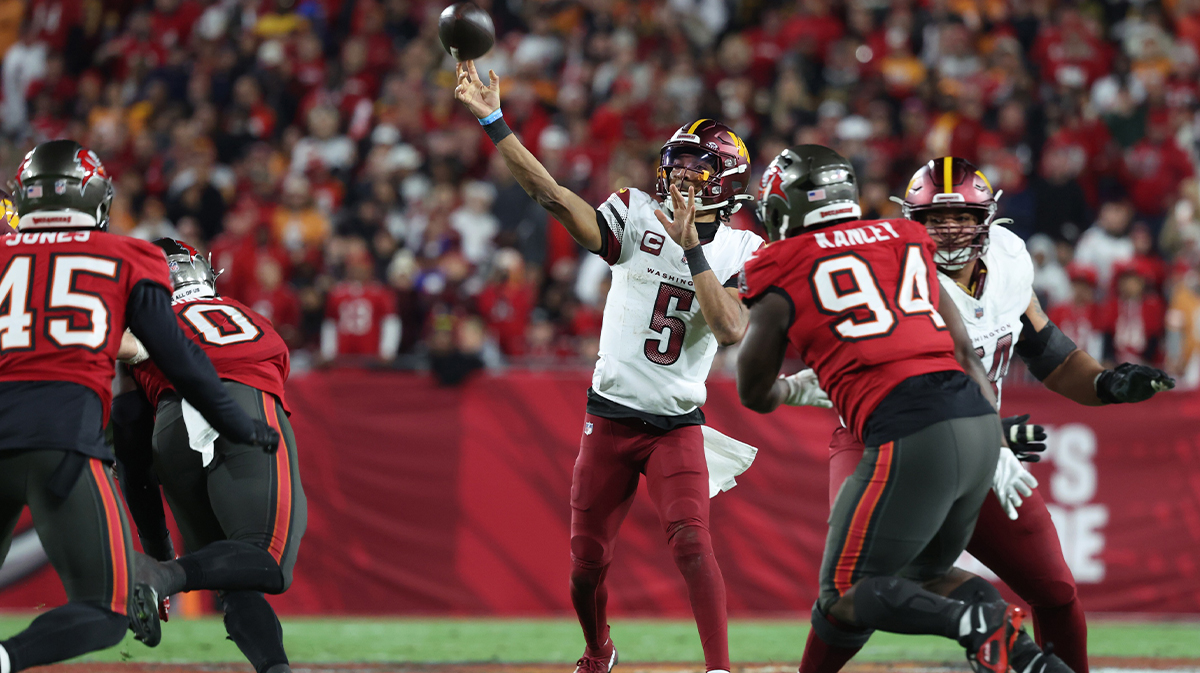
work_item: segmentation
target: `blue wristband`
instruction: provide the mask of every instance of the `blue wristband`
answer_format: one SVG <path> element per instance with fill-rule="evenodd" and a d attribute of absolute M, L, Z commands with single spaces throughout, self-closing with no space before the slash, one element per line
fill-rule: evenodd
<path fill-rule="evenodd" d="M 479 119 L 479 123 L 484 126 L 492 123 L 499 119 L 503 116 L 501 108 L 497 108 L 497 110 L 487 116 L 483 118 Z"/>

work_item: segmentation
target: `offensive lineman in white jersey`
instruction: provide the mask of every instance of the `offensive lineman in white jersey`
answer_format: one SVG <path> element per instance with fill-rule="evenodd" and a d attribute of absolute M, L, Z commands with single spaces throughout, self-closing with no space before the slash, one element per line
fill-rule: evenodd
<path fill-rule="evenodd" d="M 900 202 L 904 217 L 922 222 L 938 247 L 935 257 L 941 284 L 955 304 L 1000 399 L 1000 386 L 1014 352 L 1024 360 L 1030 372 L 1052 391 L 1089 406 L 1147 400 L 1157 392 L 1174 387 L 1174 381 L 1162 370 L 1126 363 L 1108 371 L 1049 321 L 1033 292 L 1033 264 L 1022 240 L 994 219 L 998 196 L 978 168 L 962 158 L 944 157 L 930 161 L 915 173 Z M 1086 622 L 1047 506 L 1036 489 L 1037 483 L 1016 458 L 1036 462 L 1046 434 L 1040 426 L 1026 424 L 1029 415 L 1004 418 L 1005 435 L 1013 452 L 1002 451 L 994 482 L 994 494 L 984 501 L 968 550 L 1031 606 L 1038 644 L 1054 643 L 1053 652 L 1076 673 L 1087 673 Z M 836 673 L 866 640 L 833 626 L 810 632 L 800 673 Z M 836 430 L 830 446 L 830 501 L 862 457 L 863 448 L 844 427 Z M 982 579 L 957 570 L 965 580 L 949 597 L 969 601 L 981 592 L 998 601 L 998 591 Z M 1020 673 L 1042 673 L 1052 663 L 1044 657 Z"/>
<path fill-rule="evenodd" d="M 571 491 L 571 598 L 585 636 L 585 652 L 577 663 L 576 673 L 608 673 L 618 661 L 606 620 L 607 591 L 604 582 L 619 528 L 632 503 L 640 473 L 644 475 L 677 566 L 685 580 L 709 672 L 729 672 L 725 588 L 708 533 L 709 481 L 702 431 L 705 382 L 718 345 L 737 343 L 746 330 L 748 313 L 737 297 L 736 280 L 743 263 L 764 243 L 756 234 L 721 226 L 751 196 L 744 194 L 750 182 L 749 156 L 744 142 L 727 126 L 706 118 L 680 128 L 661 149 L 655 198 L 637 189 L 620 189 L 596 209 L 558 183 L 510 131 L 501 115 L 498 76 L 492 71 L 485 87 L 471 61 L 459 64 L 456 96 L 480 121 L 521 187 L 560 222 L 580 245 L 611 264 L 613 277 L 603 318 L 599 359 L 595 368 Z M 787 381 L 790 404 L 830 405 L 815 383 L 815 377 L 796 375 Z"/>

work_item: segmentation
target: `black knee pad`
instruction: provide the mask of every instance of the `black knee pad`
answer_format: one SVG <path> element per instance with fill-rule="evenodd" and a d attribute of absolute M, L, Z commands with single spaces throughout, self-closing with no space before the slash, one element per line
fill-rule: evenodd
<path fill-rule="evenodd" d="M 948 598 L 968 603 L 983 602 L 993 602 L 1002 600 L 1001 594 L 991 583 L 979 576 L 973 576 L 947 595 Z"/>
<path fill-rule="evenodd" d="M 873 629 L 861 629 L 835 624 L 831 617 L 821 611 L 819 601 L 813 605 L 811 621 L 813 632 L 820 640 L 831 646 L 847 649 L 858 649 L 865 645 L 874 631 Z"/>

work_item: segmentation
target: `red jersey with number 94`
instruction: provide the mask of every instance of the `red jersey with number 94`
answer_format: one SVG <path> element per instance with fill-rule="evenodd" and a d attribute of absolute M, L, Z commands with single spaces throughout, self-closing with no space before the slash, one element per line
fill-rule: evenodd
<path fill-rule="evenodd" d="M 105 424 L 111 403 L 114 363 L 126 325 L 126 309 L 132 289 L 142 281 L 158 284 L 169 292 L 171 283 L 164 253 L 159 247 L 141 240 L 90 230 L 18 232 L 0 239 L 0 381 L 51 381 L 76 383 L 95 391 L 101 400 Z"/>
<path fill-rule="evenodd" d="M 278 397 L 286 411 L 291 414 L 284 395 L 284 384 L 290 372 L 289 350 L 268 320 L 234 299 L 223 297 L 205 297 L 174 302 L 173 307 L 183 331 L 205 351 L 221 379 L 233 381 L 264 391 Z M 132 368 L 133 376 L 156 408 L 163 393 L 174 388 L 150 359 Z"/>
<path fill-rule="evenodd" d="M 769 293 L 782 293 L 794 307 L 794 318 L 788 333 L 789 340 L 814 372 L 850 430 L 860 439 L 867 419 L 882 399 L 905 378 L 938 371 L 962 370 L 953 355 L 953 342 L 937 309 L 939 285 L 932 256 L 936 248 L 923 226 L 908 219 L 846 222 L 765 246 L 745 265 L 740 291 L 744 302 L 751 303 Z"/>

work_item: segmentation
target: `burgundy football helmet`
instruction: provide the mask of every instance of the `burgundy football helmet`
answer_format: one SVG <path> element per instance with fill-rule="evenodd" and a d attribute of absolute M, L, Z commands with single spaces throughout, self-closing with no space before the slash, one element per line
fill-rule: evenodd
<path fill-rule="evenodd" d="M 688 170 L 701 185 L 696 194 L 699 204 L 696 211 L 718 210 L 719 221 L 725 221 L 742 206 L 741 202 L 753 200 L 753 196 L 745 193 L 751 181 L 749 154 L 745 144 L 729 127 L 711 119 L 702 119 L 679 128 L 660 151 L 660 165 L 657 173 L 656 194 L 670 215 L 671 202 L 669 188 L 672 183 L 671 176 L 674 170 Z M 708 168 L 696 168 L 705 163 Z"/>
<path fill-rule="evenodd" d="M 893 199 L 900 203 L 904 217 L 923 223 L 930 212 L 940 210 L 968 210 L 976 216 L 977 224 L 939 227 L 940 240 L 934 261 L 940 269 L 955 270 L 960 269 L 986 253 L 989 243 L 989 232 L 998 207 L 997 200 L 1001 193 L 994 193 L 990 184 L 981 171 L 967 160 L 954 157 L 942 157 L 930 161 L 916 172 L 909 183 L 903 199 Z"/>

